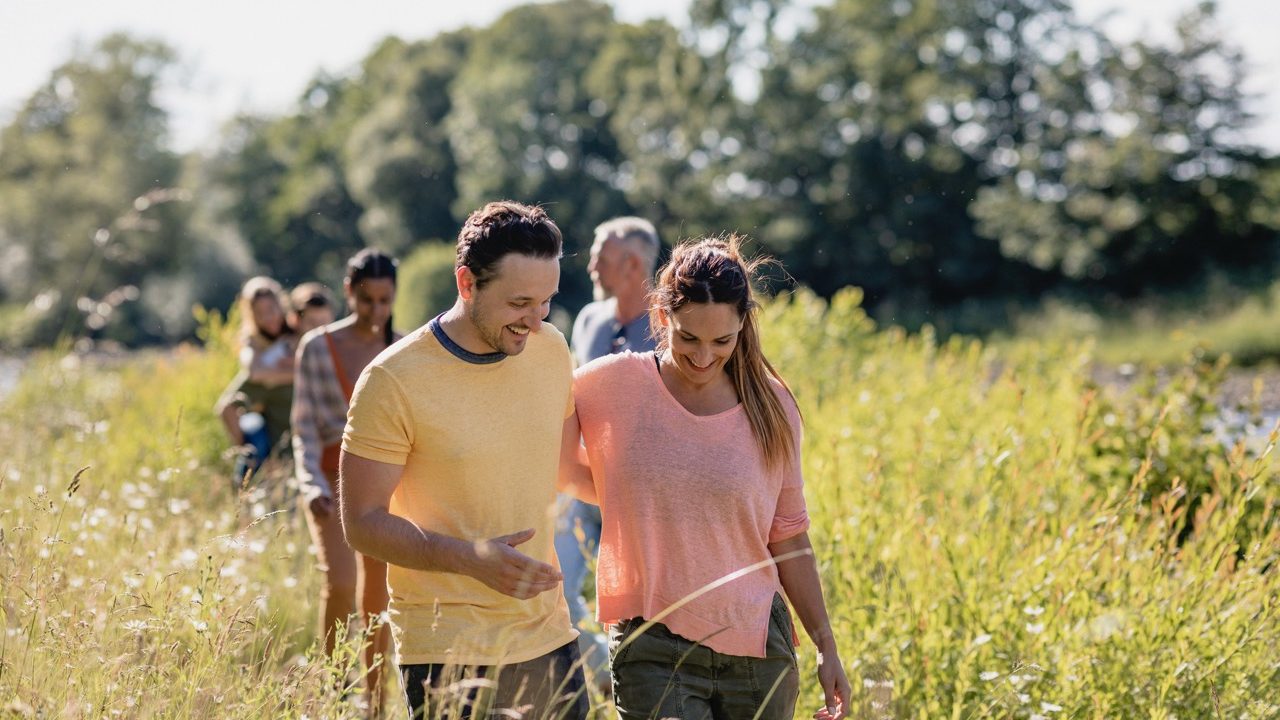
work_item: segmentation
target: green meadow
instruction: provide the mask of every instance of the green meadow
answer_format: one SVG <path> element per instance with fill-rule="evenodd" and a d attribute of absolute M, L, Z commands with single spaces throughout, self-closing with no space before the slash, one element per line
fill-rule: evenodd
<path fill-rule="evenodd" d="M 1280 493 L 1269 456 L 1275 435 L 1246 445 L 1223 423 L 1218 388 L 1227 365 L 1190 356 L 1158 377 L 1142 375 L 1122 389 L 1094 384 L 1092 345 L 1044 339 L 998 345 L 874 327 L 851 290 L 826 302 L 804 292 L 771 303 L 762 310 L 767 353 L 792 385 L 806 419 L 805 467 L 812 536 L 844 661 L 858 694 L 855 718 L 1270 718 L 1280 716 L 1280 527 L 1274 514 Z M 317 651 L 315 619 L 319 588 L 304 521 L 281 470 L 266 473 L 260 483 L 233 491 L 224 438 L 210 407 L 236 366 L 227 330 L 216 316 L 203 319 L 204 345 L 92 363 L 57 351 L 31 357 L 19 384 L 0 405 L 0 627 L 0 717 L 359 717 L 355 640 L 329 662 Z M 811 645 L 801 644 L 802 695 L 797 717 L 807 717 L 821 705 Z M 611 716 L 606 700 L 595 697 L 600 717 Z"/>

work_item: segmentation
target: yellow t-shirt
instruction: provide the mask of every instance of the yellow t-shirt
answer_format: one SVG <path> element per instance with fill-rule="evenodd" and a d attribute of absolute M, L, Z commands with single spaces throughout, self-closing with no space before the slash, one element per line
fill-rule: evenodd
<path fill-rule="evenodd" d="M 514 356 L 474 356 L 452 344 L 433 321 L 381 353 L 364 371 L 356 387 L 342 443 L 343 451 L 371 460 L 404 466 L 404 472 L 390 502 L 390 513 L 410 520 L 425 530 L 468 540 L 487 539 L 533 527 L 536 535 L 517 549 L 533 558 L 559 567 L 553 547 L 556 481 L 563 422 L 572 412 L 572 360 L 562 333 L 546 322 L 530 336 L 523 352 Z M 463 665 L 495 665 L 529 661 L 575 639 L 562 591 L 552 590 L 525 601 L 501 594 L 473 578 L 458 574 L 412 570 L 390 565 L 388 579 L 393 633 L 401 664 L 444 663 Z"/>

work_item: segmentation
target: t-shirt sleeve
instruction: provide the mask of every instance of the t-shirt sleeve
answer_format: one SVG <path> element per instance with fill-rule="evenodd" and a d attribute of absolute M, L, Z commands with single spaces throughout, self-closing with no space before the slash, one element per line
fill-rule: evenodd
<path fill-rule="evenodd" d="M 586 423 L 594 419 L 593 409 L 598 405 L 598 401 L 602 396 L 605 368 L 609 364 L 618 360 L 619 356 L 614 355 L 598 358 L 576 368 L 573 374 L 573 399 L 580 423 Z"/>
<path fill-rule="evenodd" d="M 360 378 L 354 391 L 341 446 L 345 452 L 367 459 L 401 466 L 405 465 L 413 442 L 413 424 L 409 406 L 401 386 L 385 368 L 375 365 L 367 368 Z"/>
<path fill-rule="evenodd" d="M 587 339 L 586 336 L 586 328 L 588 323 L 589 305 L 577 314 L 572 330 L 570 349 L 575 369 L 585 363 L 580 362 L 580 358 L 585 356 Z"/>
<path fill-rule="evenodd" d="M 575 403 L 573 389 L 573 379 L 575 367 L 575 360 L 572 352 L 566 352 L 566 367 L 565 371 L 567 376 L 569 392 L 567 394 L 567 404 L 563 419 L 567 419 L 575 413 Z"/>
<path fill-rule="evenodd" d="M 803 427 L 800 413 L 789 393 L 783 391 L 778 393 L 792 429 L 794 439 L 792 456 L 785 469 L 781 487 L 769 536 L 769 542 L 772 543 L 787 539 L 807 530 L 810 523 L 803 491 L 803 478 L 801 456 L 803 441 Z"/>

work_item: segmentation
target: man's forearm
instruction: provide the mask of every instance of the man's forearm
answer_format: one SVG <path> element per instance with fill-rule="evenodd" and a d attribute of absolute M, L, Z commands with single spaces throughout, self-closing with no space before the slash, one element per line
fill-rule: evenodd
<path fill-rule="evenodd" d="M 469 574 L 478 550 L 474 543 L 438 533 L 423 530 L 408 519 L 394 515 L 383 509 L 373 509 L 360 518 L 348 517 L 344 510 L 343 523 L 348 543 L 357 551 L 391 564 L 415 570 Z"/>

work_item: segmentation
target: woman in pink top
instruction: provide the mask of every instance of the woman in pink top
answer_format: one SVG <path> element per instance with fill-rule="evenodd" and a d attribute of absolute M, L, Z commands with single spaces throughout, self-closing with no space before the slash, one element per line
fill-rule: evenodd
<path fill-rule="evenodd" d="M 611 662 L 617 710 L 622 718 L 792 718 L 799 691 L 793 632 L 784 592 L 819 651 L 818 676 L 827 701 L 815 718 L 838 718 L 846 714 L 851 693 L 829 622 L 809 537 L 800 466 L 801 418 L 789 389 L 761 352 L 750 281 L 756 264 L 742 260 L 737 237 L 682 243 L 662 270 L 651 300 L 651 325 L 659 336 L 657 353 L 609 355 L 582 367 L 575 374 L 576 417 L 566 427 L 566 438 L 582 436 L 586 457 L 566 440 L 564 472 L 580 481 L 589 471 L 603 516 L 596 585 L 599 619 L 611 627 Z"/>

